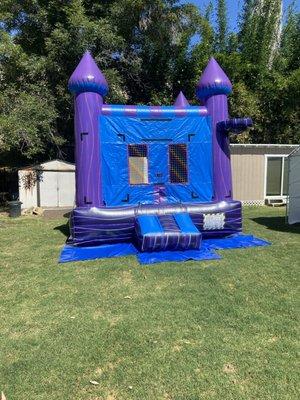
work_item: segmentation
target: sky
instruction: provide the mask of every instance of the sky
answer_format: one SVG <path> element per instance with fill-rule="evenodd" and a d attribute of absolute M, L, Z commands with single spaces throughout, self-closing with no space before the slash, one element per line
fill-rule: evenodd
<path fill-rule="evenodd" d="M 243 0 L 227 0 L 228 16 L 228 21 L 230 29 L 231 30 L 235 30 L 237 26 L 237 21 L 238 15 L 242 8 L 243 2 Z M 186 2 L 191 2 L 200 7 L 202 11 L 209 2 L 209 0 L 186 0 Z M 286 10 L 289 5 L 294 1 L 292 0 L 283 0 L 284 11 Z M 300 11 L 300 4 L 299 0 L 295 2 L 297 5 L 296 9 Z M 216 4 L 218 0 L 213 0 L 213 3 Z"/>

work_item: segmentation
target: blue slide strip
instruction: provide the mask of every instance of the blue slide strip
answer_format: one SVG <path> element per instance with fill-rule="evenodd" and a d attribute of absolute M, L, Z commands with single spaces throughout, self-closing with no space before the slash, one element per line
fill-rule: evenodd
<path fill-rule="evenodd" d="M 140 231 L 141 235 L 152 234 L 159 234 L 163 233 L 163 229 L 156 215 L 142 215 L 136 218 L 140 227 Z"/>
<path fill-rule="evenodd" d="M 187 213 L 180 213 L 176 214 L 172 214 L 175 219 L 182 233 L 191 234 L 197 234 L 201 233 L 199 231 L 192 221 L 189 214 Z"/>

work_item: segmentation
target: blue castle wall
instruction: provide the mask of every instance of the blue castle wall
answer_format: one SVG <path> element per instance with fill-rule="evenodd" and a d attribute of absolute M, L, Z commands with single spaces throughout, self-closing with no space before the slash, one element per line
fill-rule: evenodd
<path fill-rule="evenodd" d="M 213 194 L 212 165 L 212 139 L 210 125 L 210 117 L 196 116 L 161 118 L 157 119 L 137 118 L 128 117 L 124 116 L 101 116 L 98 121 L 101 126 L 101 158 L 103 178 L 103 198 L 107 206 L 115 206 L 129 204 L 147 204 L 156 203 L 157 190 L 163 202 L 173 203 L 188 202 L 208 202 L 212 200 Z M 128 144 L 143 144 L 147 146 L 148 168 L 148 184 L 130 184 L 129 177 Z M 181 143 L 186 145 L 187 155 L 187 183 L 171 183 L 170 178 L 169 145 Z"/>

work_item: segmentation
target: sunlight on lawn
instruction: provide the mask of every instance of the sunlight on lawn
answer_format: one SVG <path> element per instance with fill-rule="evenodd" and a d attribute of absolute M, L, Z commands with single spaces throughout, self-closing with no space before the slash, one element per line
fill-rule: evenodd
<path fill-rule="evenodd" d="M 300 228 L 285 225 L 283 209 L 262 208 L 246 208 L 244 231 L 273 242 L 271 247 L 222 251 L 223 259 L 206 262 L 165 263 L 141 267 L 134 257 L 108 259 L 58 265 L 57 260 L 65 239 L 64 219 L 46 219 L 42 217 L 24 217 L 13 220 L 0 216 L 1 255 L 0 268 L 0 392 L 4 392 L 7 400 L 50 399 L 106 400 L 133 399 L 296 399 L 298 378 L 296 366 L 297 334 L 297 287 L 300 262 Z"/>

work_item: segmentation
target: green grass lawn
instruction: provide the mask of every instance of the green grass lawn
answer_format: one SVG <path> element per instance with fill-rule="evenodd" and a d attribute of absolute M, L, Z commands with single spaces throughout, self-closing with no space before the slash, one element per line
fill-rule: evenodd
<path fill-rule="evenodd" d="M 299 304 L 297 294 L 300 260 L 300 228 L 285 226 L 284 209 L 246 208 L 244 230 L 271 241 L 273 246 L 259 248 L 221 251 L 223 259 L 206 262 L 164 263 L 141 267 L 134 257 L 91 261 L 58 265 L 57 260 L 65 238 L 65 219 L 46 219 L 42 217 L 0 218 L 0 389 L 5 393 L 7 400 L 74 400 L 160 399 L 169 400 L 227 399 L 298 399 L 297 345 Z M 100 383 L 94 386 L 90 380 Z"/>

